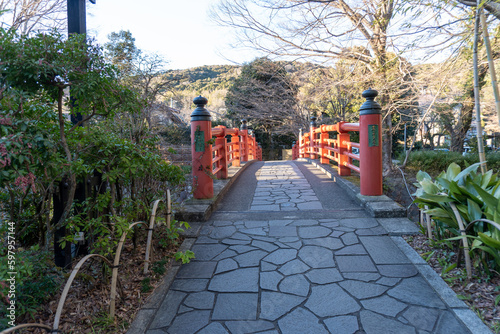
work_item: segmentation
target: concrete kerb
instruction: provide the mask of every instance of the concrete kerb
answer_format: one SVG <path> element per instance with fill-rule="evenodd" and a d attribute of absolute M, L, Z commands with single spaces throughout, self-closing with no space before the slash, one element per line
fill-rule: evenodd
<path fill-rule="evenodd" d="M 227 192 L 234 181 L 240 176 L 242 172 L 256 160 L 241 163 L 241 167 L 230 167 L 228 172 L 230 178 L 222 180 L 214 180 L 214 197 L 210 199 L 191 199 L 183 203 L 180 208 L 174 214 L 175 219 L 179 221 L 198 222 L 203 222 L 208 220 L 219 203 Z"/>
<path fill-rule="evenodd" d="M 311 159 L 297 159 L 310 163 L 322 171 L 336 182 L 339 186 L 343 188 L 349 196 L 360 203 L 360 205 L 366 208 L 388 232 L 392 239 L 398 247 L 408 258 L 412 262 L 423 277 L 455 314 L 458 319 L 474 334 L 491 334 L 492 332 L 466 304 L 458 298 L 456 294 L 413 248 L 400 236 L 402 235 L 421 234 L 416 225 L 408 219 L 400 216 L 403 211 L 406 218 L 406 212 L 400 205 L 394 202 L 388 196 L 361 196 L 358 188 L 350 182 L 338 176 L 338 172 L 328 165 L 323 165 Z M 388 217 L 386 212 L 398 207 L 396 216 Z M 380 211 L 372 210 L 379 207 Z M 376 216 L 382 213 L 382 216 Z"/>

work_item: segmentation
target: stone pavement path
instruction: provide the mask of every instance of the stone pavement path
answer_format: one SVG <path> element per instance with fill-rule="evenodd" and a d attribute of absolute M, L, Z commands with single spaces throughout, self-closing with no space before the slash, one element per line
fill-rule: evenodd
<path fill-rule="evenodd" d="M 255 211 L 290 211 L 319 209 L 323 208 L 320 202 L 311 186 L 297 166 L 293 163 L 289 162 L 270 162 L 260 168 L 257 178 L 257 185 L 250 210 Z"/>
<path fill-rule="evenodd" d="M 329 199 L 316 196 L 307 179 L 301 171 L 305 167 L 291 162 L 265 162 L 257 172 L 253 189 L 247 189 L 248 193 L 232 191 L 227 196 L 241 196 L 238 200 L 246 202 L 249 210 L 242 212 L 218 211 L 205 223 L 192 249 L 197 259 L 181 267 L 164 300 L 146 330 L 148 334 L 169 333 L 173 334 L 264 333 L 302 334 L 341 333 L 419 333 L 471 333 L 438 296 L 409 260 L 399 249 L 375 219 L 371 218 L 353 202 L 343 201 L 342 207 L 331 209 L 335 214 L 325 218 L 323 207 Z M 332 193 L 331 196 L 346 196 L 341 193 Z"/>

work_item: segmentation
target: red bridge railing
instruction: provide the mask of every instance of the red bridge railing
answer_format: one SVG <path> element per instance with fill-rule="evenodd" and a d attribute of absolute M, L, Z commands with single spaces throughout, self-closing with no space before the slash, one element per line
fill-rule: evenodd
<path fill-rule="evenodd" d="M 252 160 L 262 160 L 262 149 L 256 142 L 255 136 L 249 134 L 245 120 L 243 120 L 241 128 L 227 128 L 223 126 L 211 127 L 211 115 L 205 107 L 208 101 L 206 98 L 199 96 L 192 101 L 198 106 L 191 115 L 192 170 L 193 180 L 194 198 L 201 199 L 212 198 L 214 194 L 213 189 L 213 178 L 224 179 L 228 177 L 228 170 L 230 166 L 240 166 L 240 163 Z"/>
<path fill-rule="evenodd" d="M 292 148 L 293 159 L 304 158 L 319 159 L 321 164 L 328 164 L 332 161 L 337 162 L 339 176 L 350 176 L 352 169 L 360 174 L 360 194 L 367 196 L 382 196 L 382 169 L 381 106 L 373 99 L 378 95 L 377 91 L 369 89 L 363 92 L 362 96 L 368 100 L 360 107 L 360 123 L 354 123 L 340 122 L 336 124 L 316 126 L 316 117 L 311 117 L 311 125 L 308 133 L 300 132 L 298 142 Z M 350 142 L 350 132 L 359 132 L 359 143 Z M 353 160 L 359 162 L 359 167 L 354 164 Z M 352 148 L 356 148 L 359 153 L 354 153 Z M 329 138 L 331 133 L 335 138 Z"/>

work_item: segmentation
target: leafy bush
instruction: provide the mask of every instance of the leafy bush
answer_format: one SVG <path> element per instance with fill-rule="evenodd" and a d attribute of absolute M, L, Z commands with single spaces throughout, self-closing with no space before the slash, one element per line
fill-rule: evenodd
<path fill-rule="evenodd" d="M 447 169 L 450 164 L 454 163 L 463 168 L 465 168 L 480 161 L 477 154 L 469 154 L 463 155 L 457 152 L 445 151 L 428 151 L 424 150 L 422 151 L 413 151 L 410 155 L 408 160 L 407 167 L 416 170 L 414 171 L 423 170 L 432 175 L 437 175 L 442 171 Z M 492 152 L 486 154 L 487 168 L 496 171 L 500 171 L 500 152 Z M 400 161 L 404 161 L 404 155 L 400 160 Z"/>
<path fill-rule="evenodd" d="M 16 290 L 15 294 L 16 308 L 16 319 L 30 318 L 30 315 L 43 306 L 60 288 L 64 282 L 64 278 L 61 271 L 56 270 L 51 259 L 52 255 L 50 252 L 42 251 L 36 246 L 26 250 L 20 250 L 16 252 L 16 264 L 15 269 L 17 273 L 15 282 Z M 10 278 L 7 260 L 7 248 L 0 246 L 0 282 L 6 282 Z M 9 303 L 9 287 L 7 283 L 0 286 L 0 313 L 6 316 Z M 2 316 L 0 323 L 0 330 L 7 328 L 9 319 Z"/>
<path fill-rule="evenodd" d="M 491 170 L 484 174 L 478 173 L 479 162 L 462 170 L 457 164 L 452 163 L 445 172 L 441 172 L 434 182 L 428 173 L 419 171 L 417 175 L 417 188 L 415 201 L 422 210 L 430 215 L 435 222 L 437 237 L 441 239 L 446 238 L 450 240 L 456 240 L 461 233 L 461 229 L 456 214 L 465 222 L 467 237 L 473 240 L 471 253 L 480 253 L 476 258 L 476 267 L 481 263 L 484 270 L 489 272 L 490 267 L 500 271 L 500 230 L 498 230 L 500 221 L 500 178 Z"/>

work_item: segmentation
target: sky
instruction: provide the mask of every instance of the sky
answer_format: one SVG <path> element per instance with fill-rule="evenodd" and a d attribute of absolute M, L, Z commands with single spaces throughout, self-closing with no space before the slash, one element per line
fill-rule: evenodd
<path fill-rule="evenodd" d="M 129 30 L 135 39 L 136 46 L 143 51 L 161 54 L 169 62 L 166 67 L 170 69 L 182 69 L 206 65 L 240 64 L 251 61 L 259 55 L 247 49 L 230 47 L 236 42 L 235 31 L 231 28 L 218 26 L 210 20 L 208 13 L 210 7 L 220 0 L 97 0 L 95 5 L 88 2 L 87 9 L 87 31 L 90 36 L 96 37 L 100 45 L 106 43 L 108 34 L 122 30 Z"/>

